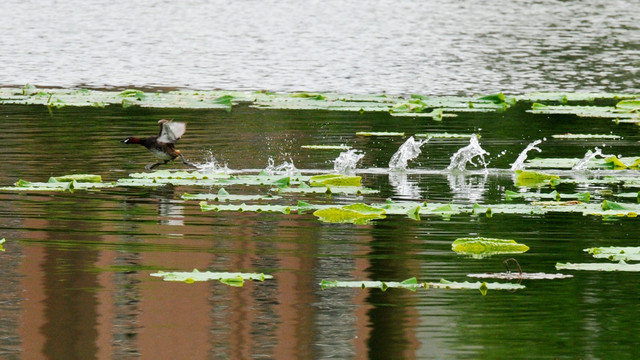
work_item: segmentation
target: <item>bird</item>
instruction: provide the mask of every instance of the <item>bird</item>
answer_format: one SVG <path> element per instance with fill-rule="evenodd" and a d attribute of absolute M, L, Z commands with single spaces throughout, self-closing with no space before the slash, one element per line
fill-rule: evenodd
<path fill-rule="evenodd" d="M 179 150 L 175 149 L 174 145 L 182 136 L 186 130 L 186 123 L 180 122 L 175 122 L 172 120 L 162 119 L 158 121 L 159 133 L 157 136 L 151 136 L 143 138 L 131 136 L 119 141 L 126 144 L 138 144 L 145 147 L 156 157 L 163 161 L 146 165 L 145 170 L 152 170 L 161 165 L 180 157 L 183 163 L 191 167 L 197 168 L 197 166 L 186 160 Z"/>

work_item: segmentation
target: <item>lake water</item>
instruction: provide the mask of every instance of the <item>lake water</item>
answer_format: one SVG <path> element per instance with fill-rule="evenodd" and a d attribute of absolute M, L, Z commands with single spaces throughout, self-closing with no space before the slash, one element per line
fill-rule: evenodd
<path fill-rule="evenodd" d="M 440 1 L 385 0 L 369 2 L 337 0 L 311 1 L 225 1 L 191 0 L 187 1 L 151 0 L 143 3 L 119 0 L 100 2 L 76 0 L 62 1 L 8 0 L 0 2 L 0 13 L 7 14 L 0 24 L 0 32 L 6 35 L 0 43 L 1 85 L 21 85 L 105 87 L 184 87 L 196 89 L 295 91 L 320 91 L 346 93 L 379 93 L 468 94 L 502 92 L 516 94 L 539 91 L 639 91 L 640 27 L 628 1 L 562 1 L 552 0 L 484 2 L 460 0 Z"/>
<path fill-rule="evenodd" d="M 634 318 L 639 312 L 640 281 L 635 273 L 562 271 L 575 277 L 557 280 L 524 280 L 525 289 L 514 292 L 491 290 L 484 297 L 476 290 L 334 289 L 320 289 L 322 279 L 400 281 L 415 276 L 421 281 L 475 281 L 466 274 L 505 271 L 504 260 L 514 256 L 525 272 L 556 273 L 555 262 L 594 262 L 582 249 L 594 246 L 635 246 L 640 233 L 636 218 L 607 219 L 579 214 L 483 215 L 424 216 L 419 222 L 398 214 L 364 225 L 321 223 L 313 214 L 202 212 L 197 201 L 181 200 L 182 193 L 216 193 L 219 187 L 162 186 L 103 189 L 99 191 L 0 193 L 0 225 L 6 251 L 1 253 L 0 300 L 0 357 L 4 359 L 31 358 L 67 359 L 108 358 L 383 358 L 486 359 L 509 358 L 637 358 L 640 325 Z M 540 144 L 541 156 L 582 158 L 585 152 L 608 143 L 603 152 L 631 156 L 640 153 L 638 126 L 605 120 L 529 114 L 516 109 L 503 113 L 465 113 L 444 121 L 392 117 L 385 113 L 261 110 L 236 105 L 230 113 L 222 110 L 160 110 L 116 107 L 55 109 L 52 117 L 44 106 L 0 106 L 4 129 L 1 139 L 4 156 L 0 184 L 9 185 L 18 180 L 45 181 L 51 176 L 75 173 L 96 173 L 109 182 L 141 171 L 153 158 L 145 149 L 119 143 L 124 136 L 155 133 L 157 118 L 173 118 L 188 122 L 188 130 L 179 147 L 190 160 L 202 163 L 215 159 L 233 170 L 265 169 L 271 157 L 277 165 L 289 160 L 306 173 L 331 171 L 339 151 L 302 149 L 308 144 L 346 144 L 366 154 L 357 167 L 365 186 L 381 191 L 364 197 L 284 194 L 276 203 L 295 205 L 299 199 L 314 203 L 382 202 L 386 199 L 440 201 L 463 205 L 504 203 L 504 190 L 518 190 L 508 169 L 523 148 L 535 139 L 548 139 Z M 450 132 L 480 133 L 481 147 L 490 153 L 488 170 L 471 166 L 463 174 L 447 171 L 450 156 L 468 143 L 468 139 L 431 139 L 405 173 L 391 174 L 385 169 L 391 157 L 407 137 L 356 137 L 356 131 Z M 234 288 L 218 282 L 173 283 L 149 276 L 156 271 L 194 270 L 263 272 L 275 278 Z M 527 253 L 476 259 L 454 253 L 450 245 L 456 238 L 477 236 L 514 239 L 531 247 Z M 602 189 L 617 193 L 636 190 L 613 185 L 560 185 L 556 189 L 562 193 L 590 191 L 596 204 L 606 198 Z M 588 128 L 590 133 L 621 135 L 622 141 L 554 139 L 550 135 Z M 267 194 L 268 187 L 226 186 L 231 194 Z M 178 161 L 164 168 L 184 168 Z M 594 175 L 588 172 L 574 174 L 577 178 Z"/>
<path fill-rule="evenodd" d="M 524 280 L 519 291 L 429 290 L 320 288 L 322 279 L 400 281 L 414 276 L 422 281 L 476 281 L 467 274 L 505 271 L 504 259 L 515 257 L 524 272 L 556 273 L 556 262 L 595 262 L 583 249 L 595 246 L 636 246 L 640 233 L 636 217 L 607 218 L 568 213 L 423 216 L 419 222 L 398 214 L 364 225 L 322 223 L 311 213 L 202 212 L 197 201 L 181 200 L 184 193 L 218 192 L 218 187 L 162 186 L 103 189 L 99 191 L 0 193 L 0 238 L 7 238 L 0 260 L 0 359 L 171 359 L 328 358 L 485 359 L 528 358 L 637 359 L 640 340 L 640 281 L 634 272 L 561 271 L 575 277 L 557 280 Z M 507 1 L 482 4 L 474 1 L 241 1 L 29 1 L 1 1 L 0 85 L 106 88 L 171 88 L 442 95 L 489 93 L 519 94 L 537 91 L 639 92 L 640 26 L 629 1 Z M 530 114 L 519 108 L 503 113 L 465 113 L 444 121 L 392 117 L 386 113 L 274 110 L 235 106 L 232 111 L 127 108 L 61 108 L 50 114 L 45 106 L 0 105 L 2 164 L 0 187 L 22 180 L 41 181 L 63 174 L 94 173 L 111 182 L 140 171 L 153 160 L 146 150 L 119 143 L 125 136 L 155 134 L 157 119 L 170 118 L 188 122 L 188 130 L 179 147 L 190 161 L 210 164 L 213 159 L 234 171 L 255 173 L 273 163 L 291 162 L 305 173 L 330 172 L 340 151 L 302 149 L 301 145 L 346 144 L 366 154 L 356 168 L 364 185 L 380 193 L 362 196 L 282 195 L 277 204 L 295 205 L 299 201 L 340 204 L 403 201 L 449 202 L 455 205 L 504 203 L 505 190 L 517 190 L 510 167 L 523 149 L 534 140 L 547 138 L 531 156 L 580 158 L 598 146 L 607 154 L 639 156 L 638 125 L 570 116 Z M 468 139 L 431 139 L 406 172 L 389 173 L 388 161 L 409 135 L 428 132 L 478 133 L 489 164 L 461 173 L 446 170 L 452 154 L 468 144 Z M 194 270 L 261 272 L 275 278 L 234 288 L 218 282 L 166 282 L 149 275 L 158 271 Z M 476 259 L 454 253 L 450 245 L 456 238 L 477 236 L 514 239 L 531 247 L 527 253 Z M 593 204 L 637 189 L 614 184 L 559 184 L 558 193 L 591 192 Z M 552 135 L 568 133 L 619 134 L 621 141 L 553 139 Z M 636 177 L 637 170 L 618 172 L 563 172 L 569 178 L 599 178 L 614 174 Z M 358 131 L 402 131 L 405 137 L 356 137 Z M 269 193 L 268 187 L 229 186 L 232 194 Z M 184 168 L 178 161 L 164 168 Z"/>

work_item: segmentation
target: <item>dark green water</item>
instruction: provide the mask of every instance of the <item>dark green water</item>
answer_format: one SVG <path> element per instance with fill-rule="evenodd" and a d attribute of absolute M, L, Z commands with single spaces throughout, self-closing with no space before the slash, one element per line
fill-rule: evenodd
<path fill-rule="evenodd" d="M 180 200 L 184 192 L 215 192 L 219 189 L 166 186 L 155 188 L 124 188 L 58 193 L 0 193 L 0 237 L 7 239 L 0 257 L 0 358 L 88 359 L 93 358 L 281 358 L 420 358 L 447 359 L 582 358 L 587 359 L 638 358 L 640 281 L 636 273 L 563 271 L 573 279 L 522 281 L 526 288 L 517 292 L 489 291 L 485 297 L 475 290 L 436 290 L 320 289 L 321 279 L 400 281 L 414 276 L 423 281 L 474 281 L 466 274 L 505 271 L 503 260 L 515 256 L 525 272 L 555 273 L 555 262 L 595 262 L 583 249 L 594 246 L 636 246 L 640 233 L 637 217 L 606 220 L 600 217 L 570 214 L 425 217 L 420 221 L 393 215 L 369 225 L 325 224 L 311 214 L 202 212 L 197 201 Z M 179 147 L 188 159 L 202 163 L 214 158 L 234 170 L 266 168 L 270 157 L 278 164 L 292 160 L 298 169 L 331 170 L 338 151 L 302 150 L 302 144 L 347 144 L 366 153 L 358 166 L 364 185 L 381 191 L 363 198 L 286 195 L 278 202 L 293 205 L 299 199 L 317 202 L 378 202 L 386 198 L 488 204 L 504 202 L 504 190 L 517 190 L 508 167 L 531 141 L 546 137 L 540 156 L 582 158 L 587 150 L 603 146 L 603 140 L 554 140 L 550 135 L 571 132 L 621 135 L 623 140 L 606 141 L 605 153 L 640 156 L 639 129 L 635 124 L 615 124 L 609 120 L 528 114 L 517 108 L 504 113 L 465 114 L 443 121 L 391 117 L 387 114 L 360 114 L 318 111 L 267 111 L 235 106 L 232 112 L 216 111 L 125 109 L 56 109 L 52 117 L 44 106 L 0 106 L 3 129 L 1 186 L 12 185 L 16 180 L 45 181 L 51 176 L 75 173 L 96 173 L 111 181 L 142 170 L 153 159 L 147 150 L 118 143 L 124 136 L 154 134 L 158 118 L 170 118 L 188 122 L 188 130 Z M 406 137 L 356 137 L 356 131 L 379 131 L 480 133 L 482 147 L 490 153 L 489 172 L 477 171 L 455 174 L 445 171 L 451 155 L 469 142 L 464 139 L 430 140 L 405 176 L 392 178 L 383 170 Z M 215 282 L 189 284 L 166 282 L 148 275 L 158 270 L 194 270 L 265 272 L 275 279 L 234 288 Z M 532 248 L 524 254 L 475 259 L 458 255 L 450 249 L 455 238 L 471 236 L 514 239 Z M 586 186 L 561 184 L 557 191 L 567 193 L 589 190 L 595 203 L 603 200 L 596 190 L 637 191 L 613 185 Z M 232 193 L 257 193 L 257 187 L 229 187 Z M 182 168 L 178 161 L 169 168 Z"/>

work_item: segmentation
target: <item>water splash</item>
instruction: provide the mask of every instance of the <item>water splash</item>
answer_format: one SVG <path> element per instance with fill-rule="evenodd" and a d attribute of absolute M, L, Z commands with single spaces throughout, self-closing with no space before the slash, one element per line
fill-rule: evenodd
<path fill-rule="evenodd" d="M 334 164 L 334 171 L 339 174 L 349 175 L 353 174 L 357 164 L 365 155 L 358 150 L 353 149 L 343 152 L 341 152 L 339 156 L 335 159 Z"/>
<path fill-rule="evenodd" d="M 206 159 L 205 163 L 195 163 L 199 172 L 208 173 L 221 173 L 228 174 L 230 170 L 227 166 L 227 164 L 221 164 L 213 155 L 213 153 L 209 152 Z"/>
<path fill-rule="evenodd" d="M 599 156 L 603 158 L 609 157 L 614 155 L 607 155 L 603 154 L 601 149 L 597 147 L 595 147 L 595 151 L 588 150 L 585 154 L 585 156 L 572 167 L 572 170 L 585 170 L 588 162 L 598 156 Z"/>
<path fill-rule="evenodd" d="M 518 157 L 514 163 L 512 163 L 511 170 L 515 171 L 516 170 L 520 170 L 524 169 L 524 162 L 526 161 L 527 157 L 527 153 L 532 150 L 535 150 L 539 152 L 543 151 L 536 146 L 547 139 L 545 138 L 541 139 L 543 140 L 537 140 L 531 143 L 520 153 Z"/>
<path fill-rule="evenodd" d="M 486 168 L 487 164 L 484 158 L 484 155 L 489 155 L 489 153 L 482 149 L 479 143 L 477 135 L 473 134 L 470 139 L 470 144 L 458 150 L 455 154 L 451 156 L 451 160 L 450 164 L 447 168 L 447 170 L 455 170 L 464 171 L 467 164 L 478 166 L 472 161 L 476 157 L 480 157 L 480 163 Z"/>
<path fill-rule="evenodd" d="M 276 175 L 286 175 L 290 176 L 299 174 L 299 170 L 294 166 L 292 158 L 290 160 L 291 162 L 284 161 L 282 164 L 276 166 L 274 160 L 270 157 L 268 160 L 268 165 L 263 171 L 271 176 Z"/>
<path fill-rule="evenodd" d="M 391 158 L 389 165 L 390 170 L 394 171 L 402 171 L 406 170 L 408 161 L 415 159 L 419 155 L 421 154 L 421 146 L 427 143 L 430 139 L 430 137 L 424 140 L 416 141 L 412 135 L 404 144 L 402 144 L 398 150 Z"/>

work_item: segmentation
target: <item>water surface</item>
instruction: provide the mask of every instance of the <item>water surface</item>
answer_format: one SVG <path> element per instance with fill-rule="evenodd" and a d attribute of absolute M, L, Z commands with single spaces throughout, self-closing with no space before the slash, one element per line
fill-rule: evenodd
<path fill-rule="evenodd" d="M 515 256 L 525 272 L 555 272 L 555 262 L 587 262 L 591 259 L 581 249 L 593 246 L 634 246 L 639 234 L 636 217 L 607 221 L 599 217 L 571 214 L 426 217 L 419 221 L 395 215 L 368 225 L 324 224 L 311 214 L 201 212 L 198 202 L 181 200 L 183 192 L 215 192 L 219 189 L 168 186 L 153 188 L 124 188 L 56 193 L 0 193 L 0 225 L 7 252 L 1 253 L 0 302 L 0 357 L 5 358 L 230 358 L 425 358 L 476 359 L 521 358 L 636 358 L 640 329 L 634 317 L 638 312 L 639 281 L 633 273 L 570 272 L 574 278 L 550 281 L 523 281 L 526 289 L 515 292 L 491 291 L 484 297 L 478 291 L 345 289 L 320 290 L 321 279 L 400 281 L 414 276 L 423 281 L 466 281 L 468 273 L 505 271 L 503 255 L 481 260 L 455 254 L 450 245 L 458 237 L 478 236 L 514 239 L 531 247 L 529 252 Z M 18 180 L 45 181 L 51 176 L 73 173 L 100 173 L 107 182 L 141 171 L 153 159 L 145 149 L 118 143 L 124 136 L 154 134 L 158 118 L 171 118 L 188 122 L 188 130 L 179 147 L 191 161 L 206 162 L 214 158 L 234 170 L 265 169 L 271 157 L 276 165 L 291 160 L 298 169 L 317 172 L 330 171 L 339 152 L 301 149 L 302 144 L 346 144 L 365 153 L 356 170 L 365 185 L 381 192 L 364 198 L 284 195 L 281 203 L 294 204 L 299 200 L 340 203 L 415 200 L 489 204 L 503 202 L 504 189 L 516 190 L 509 167 L 526 145 L 537 139 L 548 138 L 537 146 L 550 157 L 582 157 L 586 151 L 604 143 L 600 140 L 555 140 L 550 135 L 589 128 L 590 133 L 614 133 L 625 138 L 607 143 L 604 152 L 636 157 L 640 149 L 637 125 L 567 116 L 539 116 L 513 110 L 502 114 L 465 114 L 440 122 L 425 119 L 395 118 L 383 113 L 259 110 L 236 105 L 232 111 L 122 108 L 61 108 L 50 115 L 44 106 L 1 106 L 4 131 L 1 137 L 4 156 L 0 184 L 9 185 Z M 464 173 L 447 172 L 450 156 L 469 143 L 468 139 L 431 139 L 404 174 L 385 171 L 391 157 L 407 137 L 356 137 L 356 131 L 448 132 L 479 133 L 481 146 L 487 151 L 488 171 L 471 167 Z M 250 283 L 239 289 L 214 282 L 192 284 L 163 282 L 150 272 L 203 270 L 261 272 L 274 275 L 274 280 Z M 233 193 L 262 193 L 264 188 L 239 186 L 226 189 Z M 569 185 L 558 189 L 567 193 L 585 190 Z M 627 191 L 616 186 L 601 185 L 602 190 Z M 603 200 L 591 187 L 595 201 Z M 167 168 L 183 168 L 178 161 Z"/>

